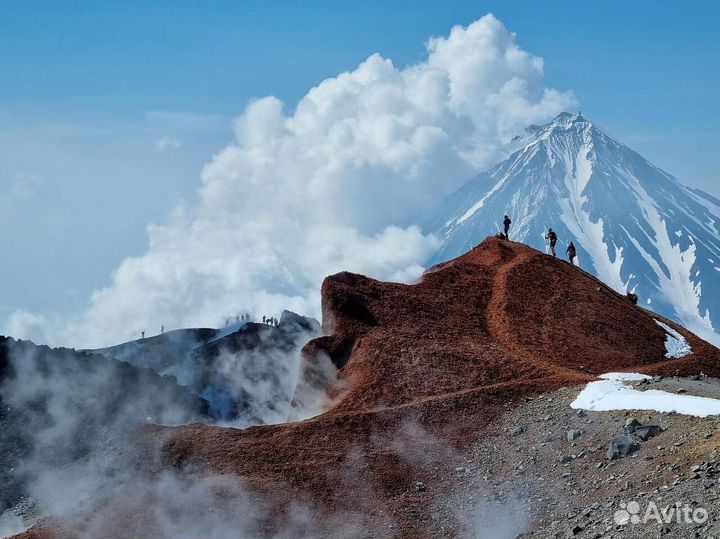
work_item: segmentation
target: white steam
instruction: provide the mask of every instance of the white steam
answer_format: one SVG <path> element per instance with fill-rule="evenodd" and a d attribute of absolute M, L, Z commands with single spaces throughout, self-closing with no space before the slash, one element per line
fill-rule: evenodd
<path fill-rule="evenodd" d="M 111 285 L 93 293 L 88 310 L 70 321 L 42 319 L 25 314 L 12 317 L 12 332 L 19 337 L 31 334 L 55 344 L 96 347 L 128 339 L 148 328 L 215 325 L 220 313 L 246 309 L 257 314 L 278 313 L 284 308 L 315 316 L 319 315 L 319 285 L 326 275 L 345 269 L 387 280 L 413 281 L 422 273 L 422 265 L 438 246 L 438 240 L 412 225 L 422 221 L 441 197 L 502 156 L 505 142 L 528 124 L 540 122 L 575 104 L 573 95 L 543 87 L 543 60 L 522 50 L 501 22 L 490 14 L 465 27 L 454 27 L 448 36 L 430 39 L 425 61 L 402 69 L 375 53 L 355 69 L 319 83 L 300 100 L 294 112 L 273 96 L 251 101 L 235 124 L 235 142 L 217 154 L 204 169 L 197 207 L 178 208 L 165 224 L 148 226 L 149 246 L 145 255 L 127 258 L 114 273 Z"/>
<path fill-rule="evenodd" d="M 224 422 L 235 428 L 287 420 L 290 413 L 309 418 L 326 405 L 321 385 L 334 375 L 334 371 L 319 380 L 299 379 L 300 346 L 317 333 L 312 323 L 306 329 L 293 324 L 292 315 L 285 314 L 278 328 L 262 327 L 259 340 L 233 352 L 221 346 L 215 356 L 181 353 L 196 346 L 212 346 L 213 341 L 196 341 L 190 332 L 130 343 L 108 350 L 134 363 L 112 360 L 95 353 L 38 347 L 26 342 L 0 341 L 0 426 L 4 432 L 0 444 L 0 537 L 22 531 L 40 517 L 52 516 L 54 524 L 81 537 L 114 537 L 118 520 L 137 528 L 123 530 L 123 537 L 228 537 L 265 536 L 262 526 L 271 518 L 271 507 L 246 492 L 240 479 L 197 474 L 192 469 L 157 472 L 169 466 L 159 461 L 161 452 L 137 431 L 144 423 L 181 424 L 212 421 L 196 394 L 204 388 L 203 397 L 211 390 L 233 405 L 232 415 Z M 278 523 L 281 537 L 316 537 L 320 521 L 310 508 L 295 499 L 282 522 Z M 342 514 L 337 522 L 323 520 L 329 536 L 353 536 L 355 516 Z M 313 394 L 314 400 L 290 407 L 297 384 L 304 395 Z M 161 377 L 149 367 L 173 372 L 186 387 L 176 385 L 173 378 Z"/>
<path fill-rule="evenodd" d="M 317 321 L 286 312 L 281 317 L 278 327 L 261 324 L 239 323 L 220 330 L 180 330 L 107 348 L 92 350 L 93 353 L 123 361 L 139 367 L 152 369 L 160 375 L 172 377 L 177 383 L 207 401 L 209 414 L 218 424 L 235 428 L 244 428 L 255 425 L 284 423 L 290 420 L 305 419 L 320 414 L 329 404 L 326 389 L 335 378 L 337 370 L 332 364 L 315 365 L 313 376 L 300 376 L 305 364 L 302 358 L 302 348 L 310 340 L 321 335 L 320 325 Z"/>

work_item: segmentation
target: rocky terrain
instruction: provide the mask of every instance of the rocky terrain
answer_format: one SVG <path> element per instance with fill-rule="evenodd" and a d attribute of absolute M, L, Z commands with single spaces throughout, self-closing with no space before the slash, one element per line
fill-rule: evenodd
<path fill-rule="evenodd" d="M 716 420 L 640 411 L 580 412 L 570 406 L 585 386 L 607 371 L 644 373 L 656 377 L 638 383 L 638 390 L 656 387 L 675 392 L 715 395 L 719 385 L 709 377 L 720 377 L 720 351 L 680 326 L 635 305 L 584 271 L 518 243 L 489 239 L 464 256 L 430 269 L 415 286 L 381 282 L 347 272 L 328 277 L 323 284 L 323 336 L 306 344 L 299 382 L 324 382 L 332 404 L 324 413 L 304 421 L 237 429 L 200 424 L 142 427 L 135 466 L 148 468 L 149 477 L 172 477 L 190 490 L 203 483 L 212 485 L 193 512 L 193 521 L 211 522 L 214 516 L 228 527 L 214 536 L 271 537 L 542 537 L 569 536 L 606 537 L 699 534 L 704 537 L 714 533 L 713 515 L 700 527 L 624 527 L 613 521 L 622 503 L 651 500 L 709 504 L 716 494 L 715 463 Z M 158 516 L 162 500 L 137 489 L 121 490 L 89 516 L 31 530 L 24 537 L 37 537 L 51 529 L 59 536 L 88 534 L 106 537 L 192 537 L 177 510 L 172 530 Z M 668 357 L 670 332 L 676 333 L 691 349 L 681 357 Z M 322 378 L 328 364 L 340 370 L 330 379 Z M 209 530 L 194 528 L 196 535 L 212 536 Z M 615 454 L 607 453 L 615 437 Z"/>
<path fill-rule="evenodd" d="M 452 500 L 439 503 L 431 526 L 439 532 L 450 527 L 460 511 L 468 519 L 484 509 L 486 524 L 500 530 L 511 530 L 514 523 L 528 531 L 520 537 L 643 538 L 650 537 L 707 538 L 720 536 L 720 421 L 718 417 L 704 418 L 646 411 L 587 412 L 571 409 L 570 404 L 577 397 L 579 388 L 568 388 L 533 398 L 508 411 L 463 455 L 462 463 L 440 482 L 442 489 L 453 493 Z M 678 522 L 674 513 L 668 522 L 660 522 L 651 515 L 646 522 L 618 524 L 614 516 L 633 502 L 639 504 L 639 517 L 644 517 L 650 503 L 655 503 L 659 511 L 679 503 L 683 507 L 700 508 L 709 512 L 706 522 Z M 716 379 L 673 378 L 654 380 L 639 389 L 660 389 L 716 398 L 720 397 L 720 381 Z M 633 422 L 662 428 L 662 432 L 645 440 L 633 435 L 638 450 L 624 458 L 611 459 L 608 454 L 612 440 L 627 433 Z M 431 492 L 440 486 L 428 477 L 427 490 Z M 486 508 L 496 508 L 497 512 L 491 515 Z"/>

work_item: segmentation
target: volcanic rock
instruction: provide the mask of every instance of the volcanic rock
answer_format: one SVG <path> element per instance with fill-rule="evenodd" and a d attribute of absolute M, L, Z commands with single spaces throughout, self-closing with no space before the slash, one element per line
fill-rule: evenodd
<path fill-rule="evenodd" d="M 643 441 L 646 441 L 653 437 L 655 437 L 659 435 L 663 432 L 662 428 L 656 425 L 650 425 L 646 426 L 641 426 L 636 428 L 633 434 Z"/>
<path fill-rule="evenodd" d="M 621 435 L 623 436 L 618 436 L 612 439 L 609 445 L 607 456 L 608 460 L 614 460 L 627 457 L 628 456 L 640 449 L 640 445 L 633 436 Z"/>
<path fill-rule="evenodd" d="M 323 334 L 306 345 L 303 352 L 308 364 L 329 360 L 340 370 L 327 392 L 334 402 L 330 410 L 303 422 L 255 427 L 243 430 L 195 424 L 182 427 L 147 426 L 144 437 L 161 442 L 166 465 L 179 470 L 198 469 L 238 479 L 260 499 L 269 500 L 280 516 L 293 504 L 302 501 L 325 515 L 351 513 L 356 516 L 356 536 L 382 536 L 395 525 L 401 537 L 430 537 L 431 497 L 415 491 L 415 477 L 446 477 L 461 463 L 462 451 L 486 432 L 503 413 L 532 396 L 593 381 L 581 368 L 597 373 L 625 371 L 664 375 L 705 373 L 720 375 L 720 351 L 685 329 L 631 303 L 582 270 L 518 243 L 491 238 L 462 257 L 429 269 L 416 285 L 386 283 L 346 272 L 325 278 L 322 288 Z M 660 319 L 687 339 L 694 353 L 679 360 L 666 360 L 665 332 L 655 321 Z M 278 520 L 269 519 L 264 535 L 277 533 Z M 318 529 L 315 536 L 332 535 L 336 530 Z"/>

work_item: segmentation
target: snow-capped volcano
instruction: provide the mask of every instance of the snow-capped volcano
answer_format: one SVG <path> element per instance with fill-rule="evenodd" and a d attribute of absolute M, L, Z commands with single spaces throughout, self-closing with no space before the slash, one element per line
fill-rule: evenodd
<path fill-rule="evenodd" d="M 720 341 L 716 331 L 720 326 L 720 201 L 704 192 L 686 187 L 671 175 L 661 170 L 579 114 L 562 113 L 543 128 L 534 127 L 518 142 L 521 148 L 497 166 L 473 179 L 447 198 L 440 213 L 429 226 L 442 237 L 444 244 L 432 262 L 444 261 L 459 255 L 500 230 L 503 215 L 507 213 L 513 221 L 510 238 L 543 249 L 546 228 L 553 227 L 559 236 L 558 255 L 563 255 L 570 240 L 577 245 L 580 265 L 620 292 L 635 291 L 649 308 L 680 322 L 701 335 L 716 342 Z"/>

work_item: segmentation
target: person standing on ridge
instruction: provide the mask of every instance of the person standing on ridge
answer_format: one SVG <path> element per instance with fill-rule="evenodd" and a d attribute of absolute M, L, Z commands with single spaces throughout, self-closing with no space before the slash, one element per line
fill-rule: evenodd
<path fill-rule="evenodd" d="M 575 246 L 573 242 L 570 242 L 566 252 L 569 258 L 570 263 L 575 266 L 574 259 L 575 259 L 577 255 L 577 251 Z"/>
<path fill-rule="evenodd" d="M 549 241 L 551 252 L 554 258 L 556 256 L 556 246 L 558 238 L 556 232 L 550 227 L 545 237 L 545 239 Z"/>
<path fill-rule="evenodd" d="M 504 234 L 506 239 L 509 240 L 509 232 L 510 226 L 512 222 L 508 215 L 505 215 L 504 218 L 503 222 L 504 228 Z"/>

